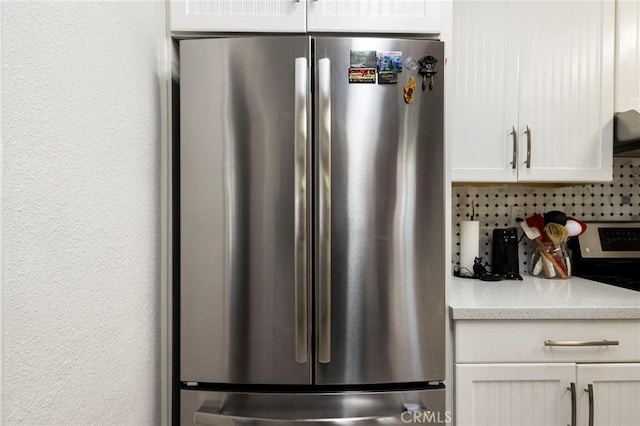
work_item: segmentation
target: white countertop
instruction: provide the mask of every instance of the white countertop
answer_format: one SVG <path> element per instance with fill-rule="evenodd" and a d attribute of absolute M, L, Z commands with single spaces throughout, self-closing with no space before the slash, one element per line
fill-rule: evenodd
<path fill-rule="evenodd" d="M 523 281 L 506 280 L 497 282 L 488 282 L 472 279 L 453 277 L 448 296 L 451 318 L 455 320 L 530 319 L 640 319 L 640 292 L 616 287 L 579 278 L 555 279 L 535 278 L 526 275 Z"/>

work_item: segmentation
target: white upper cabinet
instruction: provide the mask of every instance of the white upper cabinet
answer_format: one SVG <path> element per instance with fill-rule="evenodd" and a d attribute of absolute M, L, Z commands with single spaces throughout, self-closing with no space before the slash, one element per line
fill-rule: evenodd
<path fill-rule="evenodd" d="M 517 60 L 513 57 L 517 50 L 517 44 L 509 26 L 507 26 L 509 5 L 507 2 L 453 2 L 454 20 L 452 40 L 453 52 L 448 65 L 452 67 L 452 78 L 447 83 L 449 100 L 452 104 L 448 140 L 452 142 L 453 178 L 459 181 L 516 181 L 517 171 L 514 161 L 515 145 L 513 131 L 517 131 L 518 108 L 517 101 Z"/>
<path fill-rule="evenodd" d="M 170 14 L 171 30 L 175 32 L 243 32 L 247 31 L 266 32 L 304 32 L 306 27 L 306 12 L 307 2 L 303 0 L 296 1 L 292 0 L 170 0 Z"/>
<path fill-rule="evenodd" d="M 640 1 L 629 0 L 631 1 L 618 1 L 616 5 L 616 54 L 615 79 L 616 83 L 615 112 L 622 112 L 633 109 L 640 111 Z"/>
<path fill-rule="evenodd" d="M 440 32 L 441 7 L 442 0 L 310 0 L 308 4 L 307 29 L 311 32 L 321 31 L 382 33 L 425 33 L 436 34 Z"/>
<path fill-rule="evenodd" d="M 454 181 L 467 182 L 562 182 L 603 181 L 612 179 L 612 144 L 614 40 L 615 4 L 609 0 L 584 2 L 537 2 L 509 1 L 492 3 L 454 2 L 452 52 L 453 80 L 450 84 L 449 98 L 452 103 L 449 141 L 452 145 L 452 176 Z"/>
<path fill-rule="evenodd" d="M 440 32 L 442 2 L 448 0 L 171 0 L 171 31 L 176 32 L 290 32 L 296 33 L 315 32 L 409 33 L 436 34 Z"/>
<path fill-rule="evenodd" d="M 603 181 L 612 179 L 614 66 L 614 35 L 615 11 L 613 2 L 551 2 L 540 8 L 540 3 L 519 3 L 519 69 L 518 126 L 520 134 L 518 177 L 519 181 Z"/>

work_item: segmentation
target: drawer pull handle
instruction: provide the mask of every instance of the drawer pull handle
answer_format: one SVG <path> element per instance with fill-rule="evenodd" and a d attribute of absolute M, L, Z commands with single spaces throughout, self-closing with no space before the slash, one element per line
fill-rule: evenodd
<path fill-rule="evenodd" d="M 590 341 L 561 341 L 547 340 L 544 342 L 545 346 L 564 346 L 573 347 L 596 346 L 618 346 L 620 341 L 614 340 Z"/>

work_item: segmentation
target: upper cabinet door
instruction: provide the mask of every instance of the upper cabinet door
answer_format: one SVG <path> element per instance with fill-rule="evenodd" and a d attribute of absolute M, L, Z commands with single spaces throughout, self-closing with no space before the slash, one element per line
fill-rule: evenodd
<path fill-rule="evenodd" d="M 615 112 L 623 112 L 632 109 L 640 111 L 640 60 L 640 1 L 618 1 L 616 5 L 616 51 L 615 80 L 616 84 L 615 107 Z"/>
<path fill-rule="evenodd" d="M 310 0 L 308 4 L 307 30 L 312 32 L 319 31 L 382 33 L 420 33 L 439 34 L 441 30 L 441 6 L 442 0 Z"/>
<path fill-rule="evenodd" d="M 171 0 L 171 30 L 175 32 L 212 32 L 298 32 L 302 33 L 306 31 L 306 0 Z"/>
<path fill-rule="evenodd" d="M 171 30 L 176 33 L 185 32 L 326 32 L 399 33 L 432 34 L 439 34 L 441 29 L 441 11 L 443 0 L 171 0 Z"/>
<path fill-rule="evenodd" d="M 613 79 L 615 10 L 613 1 L 592 1 L 588 2 L 518 2 L 519 50 L 519 128 L 520 146 L 519 181 L 603 181 L 612 179 L 612 122 L 614 83 Z"/>
<path fill-rule="evenodd" d="M 517 45 L 512 29 L 508 25 L 509 2 L 464 2 L 453 3 L 453 44 L 448 67 L 452 67 L 452 78 L 447 83 L 452 110 L 448 132 L 452 150 L 452 180 L 460 182 L 482 181 L 503 182 L 512 182 L 517 180 L 517 170 L 513 160 L 517 149 Z"/>
<path fill-rule="evenodd" d="M 453 30 L 451 64 L 453 78 L 448 83 L 448 139 L 452 149 L 452 180 L 459 182 L 578 182 L 606 181 L 612 179 L 615 3 L 611 0 L 581 2 L 569 1 L 540 2 L 536 1 L 474 2 L 455 0 L 453 7 Z"/>

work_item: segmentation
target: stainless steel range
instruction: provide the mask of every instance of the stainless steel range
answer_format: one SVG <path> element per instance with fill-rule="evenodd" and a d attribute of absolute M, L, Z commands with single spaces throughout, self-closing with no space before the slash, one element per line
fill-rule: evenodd
<path fill-rule="evenodd" d="M 569 242 L 570 247 L 573 251 L 573 275 L 616 286 L 640 291 L 640 222 L 589 222 L 585 233 Z"/>

